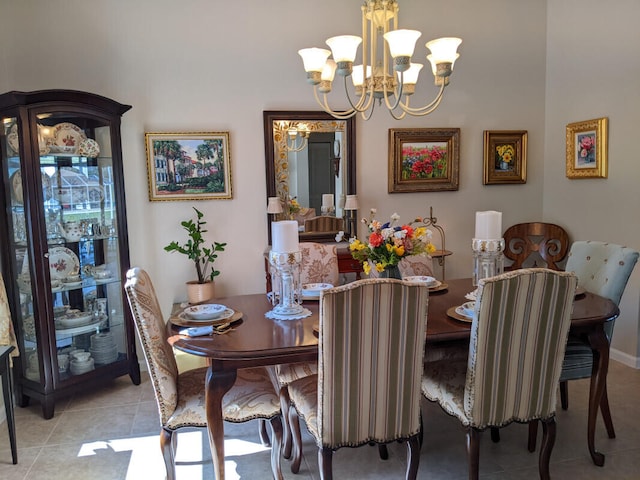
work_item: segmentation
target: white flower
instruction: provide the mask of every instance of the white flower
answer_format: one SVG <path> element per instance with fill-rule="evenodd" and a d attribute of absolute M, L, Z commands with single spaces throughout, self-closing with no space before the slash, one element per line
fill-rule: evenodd
<path fill-rule="evenodd" d="M 405 230 L 398 230 L 400 231 L 395 231 L 393 235 L 394 235 L 395 238 L 400 239 L 404 239 L 406 236 L 407 231 Z"/>
<path fill-rule="evenodd" d="M 335 239 L 335 241 L 338 243 L 342 241 L 344 238 L 344 231 L 340 231 L 336 234 Z"/>
<path fill-rule="evenodd" d="M 394 235 L 394 229 L 392 228 L 386 228 L 381 230 L 381 234 L 384 240 L 386 240 L 390 237 Z"/>
<path fill-rule="evenodd" d="M 371 216 L 373 217 L 377 213 L 377 209 L 375 208 L 371 208 L 370 211 Z"/>
<path fill-rule="evenodd" d="M 400 218 L 399 214 L 395 213 L 393 213 L 390 218 L 391 218 L 392 222 L 397 222 Z"/>

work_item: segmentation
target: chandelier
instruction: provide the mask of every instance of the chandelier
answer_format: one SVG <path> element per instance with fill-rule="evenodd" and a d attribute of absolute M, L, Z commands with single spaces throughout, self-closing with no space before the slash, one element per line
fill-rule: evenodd
<path fill-rule="evenodd" d="M 331 50 L 316 48 L 299 49 L 307 76 L 307 81 L 314 86 L 315 99 L 324 111 L 339 119 L 347 119 L 359 113 L 367 121 L 373 113 L 376 103 L 385 105 L 394 119 L 402 119 L 407 115 L 422 116 L 432 113 L 440 104 L 455 62 L 459 55 L 456 51 L 462 40 L 454 37 L 436 39 L 425 44 L 431 52 L 427 57 L 430 62 L 436 85 L 439 89 L 437 96 L 428 104 L 422 107 L 411 107 L 409 100 L 414 91 L 422 64 L 411 62 L 416 42 L 422 33 L 415 30 L 398 29 L 398 4 L 396 0 L 366 0 L 362 8 L 362 37 L 347 35 L 333 37 L 325 40 Z M 334 111 L 329 106 L 327 95 L 332 89 L 332 84 L 336 73 L 344 78 L 344 87 L 350 108 L 343 111 Z M 361 42 L 363 47 L 361 65 L 353 66 Z M 350 75 L 353 83 L 353 93 L 350 94 L 347 79 Z"/>

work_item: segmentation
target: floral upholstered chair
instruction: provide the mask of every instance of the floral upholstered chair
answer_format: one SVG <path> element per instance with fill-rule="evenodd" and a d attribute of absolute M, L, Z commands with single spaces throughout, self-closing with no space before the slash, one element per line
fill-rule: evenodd
<path fill-rule="evenodd" d="M 312 242 L 301 242 L 299 246 L 302 256 L 302 262 L 300 276 L 301 284 L 314 283 L 328 283 L 337 287 L 339 281 L 339 273 L 337 257 L 337 249 L 335 245 L 324 244 Z M 287 412 L 289 405 L 289 398 L 287 387 L 292 381 L 317 373 L 317 362 L 305 362 L 301 363 L 277 365 L 268 369 L 274 386 L 279 392 L 281 407 L 283 414 L 283 454 L 285 458 L 290 458 L 292 441 L 291 436 L 292 429 L 289 424 Z"/>
<path fill-rule="evenodd" d="M 477 479 L 479 467 L 479 432 L 487 428 L 502 427 L 514 421 L 525 422 L 535 419 L 543 420 L 544 436 L 539 462 L 540 479 L 549 479 L 549 461 L 555 438 L 555 414 L 557 390 L 571 318 L 571 313 L 577 279 L 573 273 L 534 268 L 519 270 L 480 280 L 472 325 L 468 359 L 453 360 L 449 359 L 425 363 L 422 390 L 427 399 L 438 403 L 445 412 L 457 418 L 467 429 L 467 449 L 470 479 Z"/>
<path fill-rule="evenodd" d="M 565 270 L 574 272 L 578 278 L 578 284 L 587 291 L 608 298 L 618 306 L 630 276 L 639 257 L 639 252 L 633 249 L 614 244 L 597 241 L 576 241 L 571 246 Z M 570 336 L 568 343 L 560 380 L 561 405 L 565 411 L 568 407 L 568 393 L 567 380 L 590 378 L 593 364 L 593 354 L 587 339 Z M 615 438 L 615 431 L 613 425 L 608 400 L 606 381 L 600 408 L 609 438 Z M 604 329 L 610 344 L 612 336 L 615 320 L 605 323 Z M 529 448 L 531 450 L 535 449 L 535 430 L 538 423 L 533 423 Z"/>
<path fill-rule="evenodd" d="M 289 411 L 292 429 L 299 425 L 293 418 L 302 417 L 319 448 L 318 459 L 322 479 L 332 479 L 332 451 L 345 446 L 355 447 L 373 442 L 383 444 L 398 440 L 407 441 L 408 453 L 407 479 L 416 479 L 419 459 L 420 405 L 420 385 L 427 320 L 428 288 L 423 285 L 405 283 L 394 279 L 366 279 L 324 291 L 320 301 L 319 345 L 319 370 L 317 375 L 309 376 L 293 382 L 288 387 L 292 405 Z M 296 474 L 300 465 L 302 445 L 297 431 L 294 435 L 292 470 Z"/>
<path fill-rule="evenodd" d="M 415 276 L 433 276 L 433 260 L 431 256 L 426 254 L 421 254 L 419 255 L 412 255 L 403 257 L 398 264 L 399 271 L 402 277 Z M 375 267 L 373 265 L 369 274 L 369 278 L 380 278 L 380 273 L 376 271 Z"/>
<path fill-rule="evenodd" d="M 153 386 L 159 412 L 161 426 L 160 443 L 168 479 L 175 479 L 175 453 L 176 431 L 184 427 L 207 427 L 205 410 L 205 383 L 206 367 L 189 370 L 179 374 L 173 351 L 167 340 L 167 330 L 153 286 L 147 273 L 141 268 L 132 268 L 127 273 L 126 292 Z M 239 369 L 235 384 L 223 398 L 223 418 L 227 421 L 239 423 L 254 419 L 268 419 L 272 425 L 275 439 L 271 457 L 272 472 L 280 472 L 280 439 L 281 423 L 279 401 L 265 368 Z"/>

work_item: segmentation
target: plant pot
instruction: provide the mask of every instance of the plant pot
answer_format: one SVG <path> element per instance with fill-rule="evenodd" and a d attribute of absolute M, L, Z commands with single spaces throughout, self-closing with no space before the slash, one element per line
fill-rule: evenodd
<path fill-rule="evenodd" d="M 198 304 L 204 303 L 214 298 L 215 298 L 215 284 L 212 280 L 201 284 L 196 281 L 190 281 L 186 283 L 188 299 L 189 303 L 193 305 Z"/>

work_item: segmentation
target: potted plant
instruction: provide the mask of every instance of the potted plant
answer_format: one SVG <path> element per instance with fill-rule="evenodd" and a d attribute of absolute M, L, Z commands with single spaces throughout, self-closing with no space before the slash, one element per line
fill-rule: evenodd
<path fill-rule="evenodd" d="M 214 263 L 217 257 L 217 252 L 223 252 L 227 243 L 212 242 L 214 243 L 206 247 L 203 235 L 207 230 L 203 228 L 206 222 L 202 220 L 204 214 L 194 207 L 197 217 L 195 222 L 191 219 L 182 221 L 181 225 L 187 233 L 189 237 L 186 243 L 180 244 L 175 241 L 164 247 L 165 251 L 172 252 L 177 252 L 185 255 L 194 263 L 197 275 L 197 280 L 187 282 L 187 287 L 188 299 L 190 303 L 195 304 L 202 303 L 215 297 L 215 286 L 214 279 L 221 273 L 214 268 Z"/>

